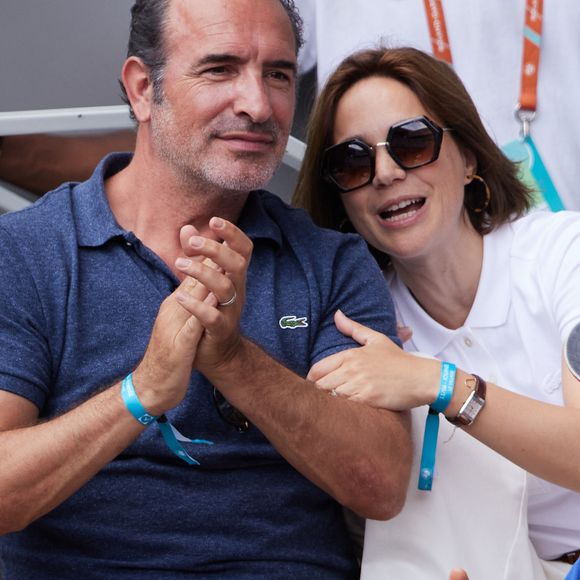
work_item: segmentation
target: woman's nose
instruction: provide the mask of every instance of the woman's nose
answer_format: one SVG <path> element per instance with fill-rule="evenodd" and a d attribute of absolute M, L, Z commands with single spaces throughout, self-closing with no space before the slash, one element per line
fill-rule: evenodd
<path fill-rule="evenodd" d="M 373 180 L 373 185 L 378 188 L 390 185 L 394 181 L 402 179 L 406 176 L 406 171 L 399 166 L 390 155 L 385 144 L 381 144 L 375 148 L 375 174 Z"/>

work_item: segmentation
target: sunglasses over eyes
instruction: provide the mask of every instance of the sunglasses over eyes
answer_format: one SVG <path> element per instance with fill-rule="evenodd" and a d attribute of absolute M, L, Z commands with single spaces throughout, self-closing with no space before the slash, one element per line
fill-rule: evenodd
<path fill-rule="evenodd" d="M 375 176 L 375 148 L 384 146 L 393 160 L 403 169 L 408 170 L 424 166 L 436 161 L 439 155 L 444 132 L 452 129 L 439 127 L 436 123 L 423 115 L 396 123 L 390 127 L 385 142 L 378 143 L 372 146 L 359 139 L 352 139 L 330 147 L 323 153 L 323 176 L 325 180 L 333 184 L 342 192 L 348 192 L 370 184 Z"/>

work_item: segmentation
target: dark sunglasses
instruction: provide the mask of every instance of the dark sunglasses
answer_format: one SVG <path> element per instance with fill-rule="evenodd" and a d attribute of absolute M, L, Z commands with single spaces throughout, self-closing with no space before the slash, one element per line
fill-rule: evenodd
<path fill-rule="evenodd" d="M 216 408 L 219 414 L 224 421 L 235 427 L 240 432 L 244 432 L 248 430 L 250 426 L 248 419 L 236 408 L 229 403 L 221 393 L 221 392 L 214 387 L 213 392 L 213 397 Z"/>
<path fill-rule="evenodd" d="M 372 146 L 359 139 L 352 139 L 330 147 L 324 151 L 322 171 L 324 179 L 333 184 L 342 192 L 348 192 L 370 184 L 375 176 L 375 148 L 384 146 L 393 160 L 403 169 L 408 170 L 424 166 L 436 161 L 439 155 L 444 132 L 452 129 L 439 127 L 436 123 L 424 116 L 420 116 L 398 122 L 390 127 L 385 142 L 378 143 Z"/>

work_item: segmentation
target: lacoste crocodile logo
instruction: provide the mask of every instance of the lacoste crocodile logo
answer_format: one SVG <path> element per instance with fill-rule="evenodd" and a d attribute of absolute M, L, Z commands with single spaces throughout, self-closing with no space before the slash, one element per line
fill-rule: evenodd
<path fill-rule="evenodd" d="M 306 317 L 297 317 L 292 315 L 290 316 L 284 316 L 279 320 L 279 324 L 282 329 L 287 329 L 304 328 L 309 326 Z"/>

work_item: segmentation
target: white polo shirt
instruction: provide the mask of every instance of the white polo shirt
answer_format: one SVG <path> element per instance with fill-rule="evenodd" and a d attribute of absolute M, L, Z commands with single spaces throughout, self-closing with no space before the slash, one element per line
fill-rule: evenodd
<path fill-rule="evenodd" d="M 559 405 L 563 404 L 561 381 L 561 356 L 563 340 L 580 319 L 580 213 L 564 212 L 553 214 L 546 212 L 534 212 L 512 224 L 504 225 L 484 237 L 484 254 L 481 278 L 473 307 L 463 327 L 452 331 L 443 327 L 428 316 L 393 272 L 386 274 L 397 309 L 398 320 L 413 329 L 413 337 L 405 346 L 406 350 L 422 352 L 454 363 L 465 371 L 474 373 L 509 390 L 539 400 Z M 530 537 L 540 557 L 550 559 L 580 547 L 580 494 L 562 488 L 528 475 L 528 516 Z M 445 478 L 445 473 L 439 470 L 438 477 Z M 477 456 L 468 460 L 476 462 Z M 435 481 L 433 494 L 437 493 Z M 469 461 L 458 457 L 458 461 Z"/>

